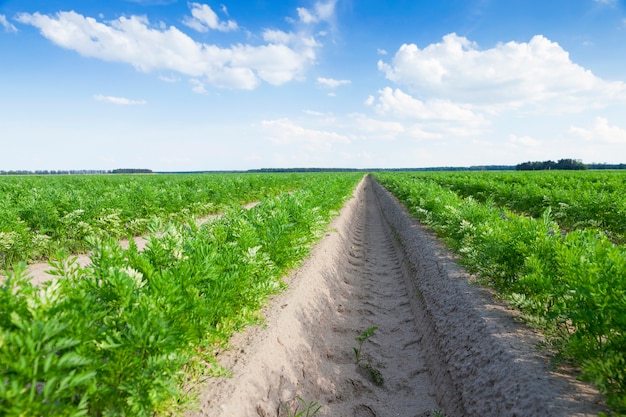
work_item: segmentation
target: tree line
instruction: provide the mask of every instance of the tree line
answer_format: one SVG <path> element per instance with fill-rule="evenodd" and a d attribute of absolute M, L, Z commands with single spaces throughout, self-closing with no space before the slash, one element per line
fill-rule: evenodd
<path fill-rule="evenodd" d="M 526 162 L 516 165 L 515 169 L 518 170 L 585 170 L 589 167 L 580 160 L 574 159 L 560 159 L 557 163 L 551 160 L 545 161 L 532 161 Z"/>
<path fill-rule="evenodd" d="M 120 168 L 122 169 L 104 170 L 37 170 L 33 171 L 27 170 L 10 170 L 8 171 L 0 170 L 0 175 L 85 175 L 108 174 L 146 174 L 154 172 L 150 169 Z"/>

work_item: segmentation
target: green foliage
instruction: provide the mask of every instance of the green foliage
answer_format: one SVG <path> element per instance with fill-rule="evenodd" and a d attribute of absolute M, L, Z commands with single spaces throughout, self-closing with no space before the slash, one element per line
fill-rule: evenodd
<path fill-rule="evenodd" d="M 382 184 L 403 201 L 411 212 L 431 227 L 459 253 L 465 266 L 495 288 L 512 304 L 521 309 L 523 316 L 530 324 L 541 328 L 561 355 L 569 358 L 580 366 L 584 378 L 595 383 L 607 396 L 608 402 L 617 413 L 626 413 L 626 274 L 626 247 L 615 244 L 602 229 L 587 227 L 563 232 L 555 220 L 562 221 L 563 217 L 549 205 L 541 209 L 530 207 L 522 211 L 538 213 L 540 217 L 534 218 L 517 214 L 497 205 L 505 194 L 487 191 L 500 188 L 485 175 L 436 173 L 432 174 L 376 174 Z M 532 188 L 532 179 L 539 180 L 538 176 L 522 178 L 518 174 L 509 178 L 519 182 L 528 181 L 523 189 Z M 595 217 L 594 222 L 605 225 L 618 223 L 615 218 Z M 581 172 L 572 177 L 550 175 L 547 179 L 582 180 Z M 602 183 L 599 187 L 619 189 L 615 184 Z M 533 204 L 543 204 L 552 197 L 536 199 Z M 592 224 L 580 214 L 578 224 Z M 524 204 L 531 204 L 532 191 Z M 550 195 L 558 195 L 556 188 Z M 612 239 L 619 234 L 611 232 Z"/>
<path fill-rule="evenodd" d="M 202 366 L 208 366 L 204 373 L 211 374 L 215 368 L 214 352 L 225 345 L 233 332 L 260 320 L 259 311 L 267 297 L 284 287 L 281 277 L 304 257 L 313 243 L 322 235 L 327 223 L 351 193 L 360 175 L 318 175 L 302 178 L 301 190 L 263 199 L 259 205 L 250 210 L 231 208 L 222 216 L 199 226 L 192 222 L 165 222 L 157 216 L 149 224 L 152 234 L 146 249 L 141 253 L 133 243 L 126 250 L 109 234 L 87 236 L 92 264 L 83 268 L 61 252 L 51 263 L 58 278 L 40 288 L 32 286 L 24 274 L 25 264 L 18 264 L 0 285 L 0 415 L 13 416 L 57 415 L 62 416 L 152 416 L 161 411 L 171 413 L 179 401 L 185 403 L 185 396 L 180 387 L 190 374 L 201 372 Z M 319 410 L 313 403 L 306 412 L 312 415 Z M 110 222 L 117 223 L 115 214 Z"/>
<path fill-rule="evenodd" d="M 548 209 L 554 221 L 558 222 L 561 228 L 569 231 L 583 229 L 600 229 L 616 243 L 626 243 L 626 172 L 622 171 L 557 171 L 527 172 L 432 172 L 403 174 L 410 177 L 412 181 L 419 181 L 422 185 L 433 183 L 450 190 L 462 197 L 470 197 L 482 203 L 490 203 L 535 218 L 541 218 Z"/>
<path fill-rule="evenodd" d="M 359 343 L 358 347 L 353 348 L 355 354 L 356 364 L 359 365 L 361 361 L 361 352 L 363 343 L 371 337 L 378 328 L 377 326 L 372 326 L 365 330 L 358 336 L 354 339 Z"/>
<path fill-rule="evenodd" d="M 284 407 L 288 417 L 310 417 L 315 415 L 321 410 L 322 406 L 315 401 L 307 402 L 301 397 L 297 397 L 297 399 L 304 409 L 299 410 L 299 405 L 296 405 L 295 409 L 292 412 L 288 405 Z"/>
<path fill-rule="evenodd" d="M 368 372 L 371 379 L 374 384 L 380 386 L 384 384 L 384 379 L 380 370 L 371 363 L 371 358 L 363 356 L 362 352 L 363 344 L 371 337 L 378 328 L 377 326 L 372 326 L 365 330 L 358 336 L 354 339 L 359 343 L 358 347 L 352 347 L 355 354 L 355 361 L 356 365 Z"/>
<path fill-rule="evenodd" d="M 179 174 L 175 175 L 101 175 L 5 177 L 0 178 L 0 269 L 8 268 L 19 261 L 29 261 L 48 258 L 60 248 L 74 254 L 84 251 L 90 246 L 85 238 L 95 235 L 102 237 L 111 236 L 117 238 L 138 235 L 147 232 L 150 221 L 155 216 L 163 221 L 184 221 L 193 216 L 202 216 L 222 211 L 225 207 L 247 203 L 282 192 L 294 190 L 317 178 L 323 178 L 322 174 Z"/>

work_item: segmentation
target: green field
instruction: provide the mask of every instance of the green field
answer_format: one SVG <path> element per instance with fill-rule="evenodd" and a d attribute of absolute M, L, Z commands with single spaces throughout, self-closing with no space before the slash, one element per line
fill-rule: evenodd
<path fill-rule="evenodd" d="M 31 261 L 48 258 L 60 249 L 75 253 L 84 252 L 88 246 L 85 238 L 94 235 L 120 238 L 147 233 L 150 222 L 156 218 L 162 220 L 183 220 L 191 216 L 202 216 L 223 211 L 227 206 L 244 204 L 287 191 L 296 190 L 309 181 L 314 181 L 314 176 L 303 174 L 218 174 L 204 175 L 90 175 L 68 176 L 26 176 L 0 177 L 0 270 L 9 267 L 17 261 Z"/>
<path fill-rule="evenodd" d="M 375 177 L 405 204 L 412 214 L 431 227 L 460 255 L 463 266 L 498 291 L 502 297 L 521 310 L 527 322 L 541 329 L 561 358 L 572 361 L 582 369 L 582 377 L 594 383 L 606 394 L 610 405 L 619 413 L 626 413 L 626 247 L 624 243 L 626 219 L 626 172 L 590 172 L 490 173 L 379 173 Z"/>
<path fill-rule="evenodd" d="M 259 310 L 268 296 L 285 287 L 281 279 L 306 256 L 363 176 L 359 173 L 311 173 L 303 174 L 267 174 L 10 177 L 0 178 L 0 260 L 9 277 L 0 283 L 0 379 L 0 415 L 114 416 L 119 415 L 148 416 L 182 407 L 188 399 L 180 388 L 191 378 L 206 372 L 207 366 L 216 373 L 224 372 L 215 364 L 214 353 L 224 347 L 232 333 L 260 320 Z M 626 256 L 625 236 L 626 172 L 448 172 L 375 173 L 375 177 L 404 203 L 411 213 L 435 231 L 460 257 L 462 265 L 522 312 L 527 323 L 543 331 L 559 359 L 574 362 L 582 371 L 582 377 L 598 385 L 616 413 L 626 413 Z M 25 271 L 26 262 L 51 257 L 58 277 L 41 287 L 32 286 Z M 120 237 L 149 234 L 147 250 L 123 249 L 119 244 Z M 67 254 L 91 250 L 91 266 L 79 267 Z M 217 212 L 224 214 L 198 226 L 195 218 Z M 259 200 L 260 204 L 247 211 L 241 204 Z"/>
<path fill-rule="evenodd" d="M 93 264 L 82 269 L 68 258 L 56 259 L 54 273 L 61 278 L 35 288 L 24 273 L 25 263 L 19 264 L 0 285 L 0 381 L 0 415 L 7 416 L 151 416 L 160 411 L 173 412 L 187 401 L 183 385 L 209 367 L 220 373 L 220 368 L 212 365 L 215 352 L 224 346 L 233 332 L 260 320 L 259 311 L 267 297 L 283 288 L 282 277 L 305 257 L 356 186 L 362 174 L 300 174 L 217 177 L 106 177 L 37 179 L 39 185 L 62 202 L 66 184 L 90 184 L 81 195 L 88 202 L 89 189 L 97 184 L 102 188 L 93 190 L 95 214 L 110 208 L 97 204 L 114 199 L 96 196 L 110 195 L 130 204 L 139 191 L 158 195 L 168 193 L 176 198 L 186 193 L 220 197 L 188 201 L 194 207 L 211 207 L 260 199 L 260 204 L 249 210 L 231 205 L 223 215 L 199 226 L 187 215 L 168 222 L 156 219 L 151 222 L 152 234 L 146 249 L 140 253 L 133 244 L 127 251 L 118 244 L 116 231 L 110 234 L 104 229 L 84 238 Z M 77 199 L 63 209 L 53 203 L 45 208 L 57 219 L 82 208 Z M 32 195 L 36 193 L 28 188 L 19 190 L 19 179 L 12 179 L 12 192 Z M 60 234 L 59 229 L 38 229 L 36 233 Z M 160 203 L 140 213 L 147 215 L 162 208 Z M 114 210 L 124 211 L 125 205 Z"/>

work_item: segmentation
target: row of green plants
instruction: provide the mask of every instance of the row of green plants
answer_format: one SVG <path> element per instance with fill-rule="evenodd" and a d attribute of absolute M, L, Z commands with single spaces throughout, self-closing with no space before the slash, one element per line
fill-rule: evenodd
<path fill-rule="evenodd" d="M 164 220 L 182 219 L 189 215 L 202 216 L 224 210 L 227 205 L 248 203 L 270 195 L 298 188 L 312 177 L 301 174 L 175 174 L 169 175 L 106 175 L 0 177 L 0 269 L 6 268 L 18 261 L 30 261 L 48 258 L 58 250 L 63 249 L 73 253 L 80 253 L 87 249 L 85 238 L 92 235 L 111 236 L 118 238 L 142 234 L 147 231 L 150 220 L 154 215 Z"/>
<path fill-rule="evenodd" d="M 65 255 L 54 261 L 54 273 L 60 277 L 40 287 L 33 287 L 24 272 L 25 263 L 18 265 L 0 285 L 0 416 L 139 416 L 172 415 L 189 406 L 195 377 L 221 371 L 215 360 L 216 352 L 226 347 L 230 335 L 245 326 L 262 320 L 259 311 L 268 296 L 284 287 L 282 277 L 305 257 L 316 240 L 323 236 L 328 223 L 351 194 L 361 175 L 318 174 L 297 191 L 263 199 L 260 204 L 249 210 L 232 207 L 223 215 L 199 226 L 190 218 L 185 222 L 164 222 L 155 217 L 150 224 L 151 236 L 146 249 L 141 252 L 133 245 L 124 250 L 114 238 L 89 237 L 92 265 L 82 268 Z"/>
<path fill-rule="evenodd" d="M 492 201 L 496 204 L 517 212 L 540 218 L 546 210 L 550 210 L 553 218 L 564 230 L 589 229 L 602 229 L 615 243 L 626 244 L 626 171 L 542 171 L 540 172 L 444 172 L 418 173 L 413 177 L 422 181 L 434 181 L 438 184 L 454 191 L 464 197 L 472 197 L 482 202 Z"/>
<path fill-rule="evenodd" d="M 415 216 L 435 230 L 459 256 L 465 268 L 496 289 L 501 296 L 520 309 L 527 322 L 543 330 L 550 344 L 558 353 L 558 358 L 574 362 L 581 370 L 581 377 L 596 384 L 606 394 L 608 403 L 617 415 L 626 415 L 626 313 L 626 247 L 614 244 L 602 230 L 589 228 L 563 233 L 548 210 L 538 219 L 517 214 L 505 208 L 497 206 L 492 199 L 482 203 L 473 197 L 464 197 L 443 186 L 408 173 L 375 174 L 380 183 L 398 197 Z"/>

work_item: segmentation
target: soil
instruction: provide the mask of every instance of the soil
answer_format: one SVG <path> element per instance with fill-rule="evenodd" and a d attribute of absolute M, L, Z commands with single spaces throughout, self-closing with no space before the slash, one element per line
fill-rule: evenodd
<path fill-rule="evenodd" d="M 549 352 L 536 349 L 541 337 L 515 319 L 516 314 L 494 299 L 489 291 L 471 283 L 471 277 L 455 263 L 454 258 L 428 230 L 411 217 L 398 201 L 368 176 L 357 188 L 354 195 L 331 225 L 329 231 L 300 268 L 287 278 L 288 290 L 272 299 L 265 310 L 266 326 L 252 328 L 231 338 L 232 348 L 218 356 L 219 363 L 232 372 L 232 377 L 211 378 L 202 385 L 197 409 L 187 413 L 187 417 L 208 416 L 287 416 L 303 410 L 302 401 L 322 405 L 316 416 L 398 416 L 407 417 L 443 415 L 448 416 L 592 416 L 604 411 L 603 398 L 595 389 L 576 380 L 572 374 L 551 369 Z M 354 348 L 360 347 L 355 338 L 373 325 L 378 328 L 361 346 L 361 366 L 356 364 Z M 377 386 L 367 367 L 379 371 L 384 382 Z"/>

